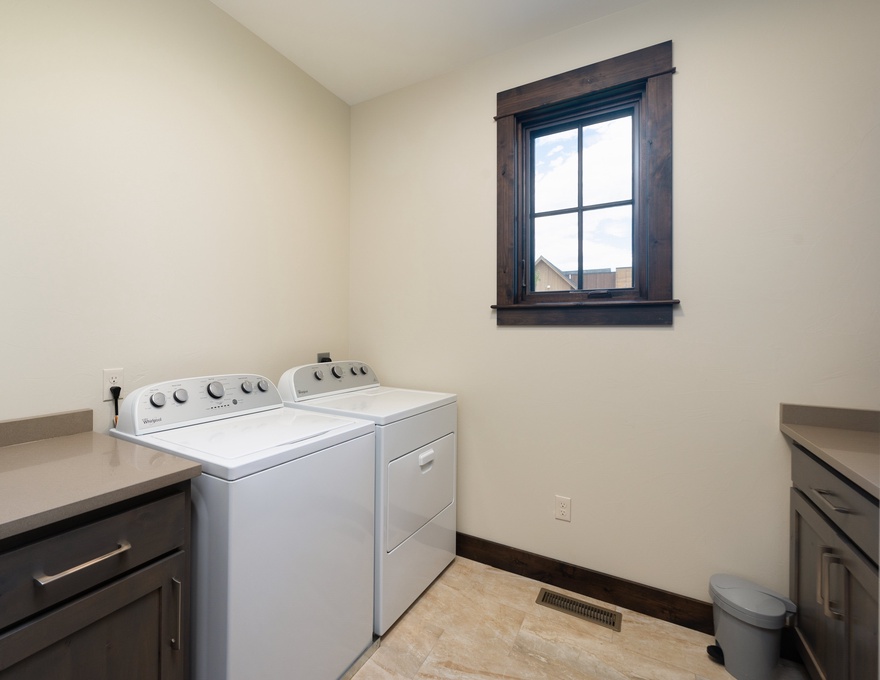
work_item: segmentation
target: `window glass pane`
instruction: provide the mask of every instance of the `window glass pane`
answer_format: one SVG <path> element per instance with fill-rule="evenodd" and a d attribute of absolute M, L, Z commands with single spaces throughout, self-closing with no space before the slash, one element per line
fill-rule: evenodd
<path fill-rule="evenodd" d="M 585 289 L 632 288 L 632 207 L 628 205 L 585 212 L 583 220 L 583 259 L 585 271 L 583 285 Z"/>
<path fill-rule="evenodd" d="M 577 213 L 536 218 L 534 232 L 534 254 L 535 270 L 531 289 L 536 292 L 560 290 L 569 290 L 577 287 L 578 249 L 578 236 Z M 567 276 L 570 272 L 575 272 L 574 284 Z"/>
<path fill-rule="evenodd" d="M 534 201 L 533 211 L 537 213 L 566 208 L 575 208 L 578 204 L 578 156 L 577 152 L 578 130 L 574 129 L 534 138 L 533 151 Z"/>
<path fill-rule="evenodd" d="M 584 160 L 583 179 L 584 205 L 588 206 L 631 199 L 633 175 L 632 160 L 632 116 L 628 115 L 617 119 L 589 125 L 583 127 L 583 152 Z"/>

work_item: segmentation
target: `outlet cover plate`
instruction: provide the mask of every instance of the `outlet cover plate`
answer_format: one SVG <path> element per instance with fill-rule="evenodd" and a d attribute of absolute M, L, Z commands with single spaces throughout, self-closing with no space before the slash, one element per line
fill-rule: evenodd
<path fill-rule="evenodd" d="M 120 397 L 124 396 L 124 369 L 120 368 L 114 369 L 103 369 L 102 396 L 104 401 L 113 401 L 113 396 L 109 389 L 113 386 L 118 386 L 121 388 Z"/>
<path fill-rule="evenodd" d="M 558 495 L 556 497 L 555 514 L 555 518 L 558 520 L 569 522 L 571 521 L 571 498 Z"/>

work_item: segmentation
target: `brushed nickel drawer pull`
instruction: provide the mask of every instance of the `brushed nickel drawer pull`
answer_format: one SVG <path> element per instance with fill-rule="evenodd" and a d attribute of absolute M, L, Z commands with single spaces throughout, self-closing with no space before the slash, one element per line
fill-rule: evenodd
<path fill-rule="evenodd" d="M 823 568 L 824 564 L 824 556 L 830 553 L 831 548 L 827 546 L 819 546 L 819 549 L 817 553 L 816 574 L 816 600 L 817 604 L 824 605 L 825 597 L 825 584 L 823 576 L 824 572 Z"/>
<path fill-rule="evenodd" d="M 823 611 L 825 616 L 832 619 L 839 620 L 844 619 L 844 612 L 832 606 L 830 591 L 831 567 L 831 563 L 842 564 L 841 559 L 830 551 L 822 553 L 822 558 L 823 606 Z"/>
<path fill-rule="evenodd" d="M 119 541 L 117 549 L 106 554 L 86 562 L 54 575 L 35 575 L 34 580 L 38 583 L 43 586 L 72 574 L 127 551 L 131 548 L 131 544 L 126 541 Z"/>
<path fill-rule="evenodd" d="M 833 492 L 829 490 L 812 488 L 812 490 L 832 509 L 836 512 L 844 514 L 852 514 L 853 511 L 846 507 L 836 505 L 829 500 L 826 496 L 836 496 Z"/>
<path fill-rule="evenodd" d="M 182 648 L 181 642 L 182 630 L 182 591 L 183 589 L 182 582 L 176 578 L 172 578 L 172 584 L 173 592 L 176 592 L 176 608 L 177 612 L 176 623 L 176 630 L 170 641 L 172 649 L 179 650 Z"/>

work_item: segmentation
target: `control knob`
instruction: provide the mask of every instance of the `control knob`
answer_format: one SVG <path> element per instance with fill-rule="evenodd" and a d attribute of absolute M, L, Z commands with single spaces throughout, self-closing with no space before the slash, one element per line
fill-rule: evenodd
<path fill-rule="evenodd" d="M 267 392 L 269 388 L 269 384 L 267 380 L 263 379 L 262 379 L 257 382 L 258 389 L 262 392 Z"/>
<path fill-rule="evenodd" d="M 163 392 L 158 392 L 151 395 L 150 399 L 150 403 L 155 407 L 160 408 L 166 404 L 166 398 Z"/>
<path fill-rule="evenodd" d="M 315 379 L 319 381 L 323 380 L 324 376 L 323 371 L 319 369 L 315 370 L 314 375 Z"/>
<path fill-rule="evenodd" d="M 342 378 L 344 373 L 342 368 L 338 366 L 333 366 L 331 370 L 332 375 L 337 379 Z"/>
<path fill-rule="evenodd" d="M 361 366 L 359 370 L 362 375 L 366 375 L 368 372 L 368 368 L 365 366 Z"/>
<path fill-rule="evenodd" d="M 244 393 L 249 394 L 253 391 L 253 384 L 248 380 L 244 380 L 241 385 L 241 388 Z"/>
<path fill-rule="evenodd" d="M 188 392 L 184 388 L 180 388 L 175 390 L 173 394 L 174 400 L 178 403 L 185 403 L 188 399 Z"/>
<path fill-rule="evenodd" d="M 207 389 L 208 394 L 213 398 L 218 399 L 222 398 L 224 396 L 225 392 L 224 388 L 221 382 L 217 381 L 213 381 L 208 384 Z"/>

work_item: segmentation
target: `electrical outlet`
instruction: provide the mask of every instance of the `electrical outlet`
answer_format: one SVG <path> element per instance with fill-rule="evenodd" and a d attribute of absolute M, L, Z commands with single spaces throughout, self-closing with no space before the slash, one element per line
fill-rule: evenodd
<path fill-rule="evenodd" d="M 113 369 L 103 369 L 103 389 L 102 393 L 103 397 L 103 401 L 113 401 L 113 396 L 109 388 L 117 386 L 121 387 L 120 398 L 123 396 L 122 391 L 124 391 L 124 369 L 119 368 Z"/>
<path fill-rule="evenodd" d="M 567 497 L 556 495 L 555 518 L 558 520 L 569 522 L 571 521 L 571 499 Z"/>

